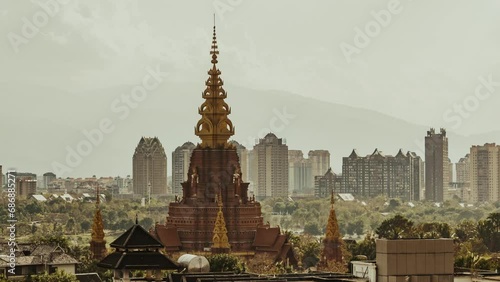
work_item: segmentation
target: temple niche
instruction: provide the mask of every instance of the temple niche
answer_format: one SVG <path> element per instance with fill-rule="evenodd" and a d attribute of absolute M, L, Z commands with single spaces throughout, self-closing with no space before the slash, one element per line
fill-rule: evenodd
<path fill-rule="evenodd" d="M 248 189 L 249 183 L 242 181 L 243 177 L 236 147 L 227 141 L 234 135 L 234 127 L 228 116 L 232 111 L 225 101 L 227 94 L 223 87 L 223 81 L 220 77 L 221 71 L 216 67 L 218 51 L 215 30 L 214 26 L 212 46 L 210 53 L 212 57 L 212 66 L 208 72 L 209 77 L 205 83 L 206 87 L 202 94 L 204 101 L 197 111 L 202 116 L 195 127 L 195 134 L 202 140 L 192 152 L 186 181 L 181 183 L 183 192 L 182 196 L 170 203 L 165 225 L 157 224 L 152 232 L 164 245 L 167 252 L 194 252 L 212 251 L 212 246 L 218 245 L 213 241 L 221 236 L 214 236 L 215 230 L 227 230 L 228 245 L 231 253 L 242 253 L 249 255 L 261 252 L 274 253 L 276 258 L 290 261 L 293 251 L 285 235 L 281 233 L 279 227 L 272 227 L 263 224 L 260 202 L 255 201 L 255 197 L 248 197 Z M 221 222 L 222 217 L 225 228 L 216 226 L 216 222 Z"/>

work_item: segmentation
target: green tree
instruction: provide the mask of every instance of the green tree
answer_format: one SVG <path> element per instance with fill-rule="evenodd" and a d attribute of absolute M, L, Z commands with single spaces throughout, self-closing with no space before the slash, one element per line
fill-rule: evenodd
<path fill-rule="evenodd" d="M 363 234 L 364 230 L 364 223 L 362 220 L 358 220 L 354 222 L 348 222 L 346 228 L 347 235 L 348 234 L 356 234 L 360 235 Z"/>
<path fill-rule="evenodd" d="M 312 235 L 319 235 L 323 234 L 322 229 L 316 221 L 310 221 L 312 222 L 307 222 L 304 227 L 304 233 Z"/>
<path fill-rule="evenodd" d="M 487 218 L 487 220 L 491 222 L 494 232 L 499 233 L 500 231 L 500 212 L 496 212 L 494 213 L 490 213 Z"/>
<path fill-rule="evenodd" d="M 286 204 L 286 213 L 288 214 L 292 214 L 297 208 L 298 210 L 298 202 L 295 201 L 291 202 L 293 201 L 288 201 Z"/>
<path fill-rule="evenodd" d="M 59 271 L 59 270 L 51 274 L 44 273 L 44 274 L 37 275 L 33 277 L 32 276 L 32 281 L 35 282 L 78 282 L 78 280 L 75 275 L 66 273 L 67 272 Z"/>
<path fill-rule="evenodd" d="M 66 237 L 61 233 L 56 233 L 52 234 L 46 234 L 36 235 L 32 236 L 30 241 L 34 243 L 36 245 L 44 245 L 59 246 L 65 250 L 66 252 L 69 248 L 69 241 L 67 237 Z"/>
<path fill-rule="evenodd" d="M 273 212 L 278 213 L 284 213 L 286 206 L 286 204 L 282 202 L 276 202 L 273 207 Z"/>
<path fill-rule="evenodd" d="M 394 218 L 388 219 L 383 221 L 381 225 L 377 228 L 376 233 L 380 239 L 381 238 L 392 239 L 409 238 L 413 237 L 413 222 L 402 216 L 398 214 L 393 217 Z"/>
<path fill-rule="evenodd" d="M 321 245 L 319 241 L 315 238 L 309 235 L 300 236 L 300 242 L 297 249 L 298 253 L 302 256 L 302 264 L 305 269 L 309 267 L 314 266 L 319 262 L 321 250 Z"/>
<path fill-rule="evenodd" d="M 478 222 L 477 226 L 478 234 L 479 236 L 491 252 L 495 252 L 500 251 L 500 213 L 492 213 L 488 215 L 487 220 L 482 220 Z"/>
<path fill-rule="evenodd" d="M 67 222 L 65 227 L 67 232 L 73 232 L 75 228 L 75 222 L 74 218 L 69 218 Z"/>
<path fill-rule="evenodd" d="M 85 232 L 89 230 L 91 226 L 91 223 L 87 220 L 85 220 L 81 222 L 80 225 L 83 232 Z"/>
<path fill-rule="evenodd" d="M 25 205 L 25 207 L 24 208 L 27 213 L 32 214 L 37 214 L 42 213 L 44 209 L 44 205 L 36 200 L 32 199 L 31 199 L 29 203 Z"/>
<path fill-rule="evenodd" d="M 243 269 L 243 265 L 239 258 L 233 255 L 229 254 L 215 254 L 207 256 L 207 260 L 209 261 L 210 267 L 210 271 L 213 272 L 219 272 L 230 271 L 241 272 Z"/>
<path fill-rule="evenodd" d="M 389 206 L 388 204 L 389 210 L 393 210 L 400 206 L 401 204 L 399 200 L 397 199 L 391 199 L 389 202 Z"/>
<path fill-rule="evenodd" d="M 446 223 L 432 222 L 430 223 L 424 223 L 418 224 L 416 228 L 415 227 L 415 232 L 419 238 L 431 239 L 444 238 L 450 238 L 451 236 L 451 229 L 450 225 Z"/>
<path fill-rule="evenodd" d="M 477 238 L 478 237 L 477 226 L 473 221 L 469 220 L 464 220 L 461 222 L 455 227 L 454 232 L 455 237 L 460 241 L 458 242 L 465 242 L 473 238 Z"/>
<path fill-rule="evenodd" d="M 154 222 L 152 218 L 148 217 L 146 217 L 142 218 L 139 222 L 139 224 L 147 230 L 152 226 Z"/>
<path fill-rule="evenodd" d="M 376 255 L 376 245 L 375 238 L 374 234 L 368 233 L 362 241 L 358 243 L 350 244 L 347 245 L 348 250 L 351 252 L 353 258 L 356 258 L 356 256 L 365 256 L 368 258 L 367 259 L 371 260 L 375 259 Z"/>

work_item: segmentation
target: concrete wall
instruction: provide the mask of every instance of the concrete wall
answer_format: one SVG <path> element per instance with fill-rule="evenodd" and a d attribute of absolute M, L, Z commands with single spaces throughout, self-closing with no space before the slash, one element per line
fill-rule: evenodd
<path fill-rule="evenodd" d="M 452 239 L 405 239 L 395 240 L 377 239 L 376 244 L 377 280 L 383 282 L 402 282 L 406 281 L 425 282 L 453 282 L 454 260 L 454 247 Z"/>

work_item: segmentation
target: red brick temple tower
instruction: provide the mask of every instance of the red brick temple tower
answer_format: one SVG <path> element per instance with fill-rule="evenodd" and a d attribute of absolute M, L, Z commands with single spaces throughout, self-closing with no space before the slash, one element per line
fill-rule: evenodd
<path fill-rule="evenodd" d="M 234 127 L 228 116 L 232 111 L 225 101 L 227 94 L 223 87 L 220 71 L 217 67 L 217 55 L 219 54 L 214 25 L 213 39 L 210 53 L 212 66 L 208 72 L 209 76 L 205 83 L 206 87 L 202 94 L 204 101 L 197 111 L 201 116 L 195 128 L 195 134 L 202 140 L 192 152 L 187 180 L 181 184 L 183 191 L 182 197 L 169 204 L 169 212 L 165 226 L 156 225 L 154 232 L 164 245 L 167 251 L 201 251 L 210 249 L 213 244 L 214 227 L 218 218 L 219 210 L 224 218 L 231 252 L 246 252 L 252 250 L 258 227 L 263 225 L 260 203 L 256 202 L 254 198 L 249 198 L 247 192 L 249 183 L 242 182 L 242 173 L 236 147 L 228 142 L 229 138 L 234 134 Z M 222 196 L 221 201 L 217 201 L 218 195 Z M 220 208 L 217 202 L 222 203 Z"/>

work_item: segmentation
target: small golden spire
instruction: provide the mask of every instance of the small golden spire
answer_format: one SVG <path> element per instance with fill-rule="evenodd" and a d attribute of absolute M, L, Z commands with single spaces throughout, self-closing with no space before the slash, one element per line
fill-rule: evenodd
<path fill-rule="evenodd" d="M 91 237 L 92 241 L 99 242 L 103 242 L 104 240 L 104 230 L 102 217 L 100 209 L 100 193 L 99 186 L 97 186 L 96 191 L 96 209 L 93 220 Z"/>
<path fill-rule="evenodd" d="M 332 190 L 331 197 L 331 207 L 327 225 L 326 230 L 326 234 L 325 239 L 328 240 L 337 240 L 340 238 L 340 234 L 338 224 L 334 207 L 334 194 Z"/>
<path fill-rule="evenodd" d="M 222 196 L 220 192 L 217 197 L 217 204 L 219 208 L 215 224 L 213 234 L 214 232 L 213 239 L 212 249 L 229 249 L 230 247 L 229 240 L 228 242 L 227 230 L 224 218 L 223 211 L 223 209 Z"/>
<path fill-rule="evenodd" d="M 327 225 L 326 230 L 325 238 L 323 240 L 323 247 L 320 264 L 324 266 L 324 265 L 328 265 L 329 261 L 343 262 L 343 257 L 342 250 L 343 242 L 340 233 L 335 211 L 334 206 L 334 194 L 332 190 L 331 199 L 331 207 Z"/>

